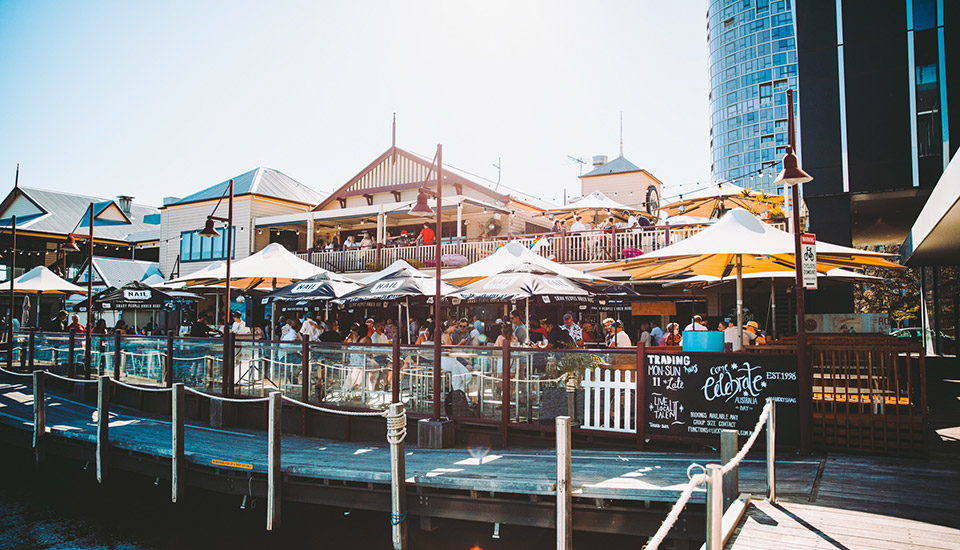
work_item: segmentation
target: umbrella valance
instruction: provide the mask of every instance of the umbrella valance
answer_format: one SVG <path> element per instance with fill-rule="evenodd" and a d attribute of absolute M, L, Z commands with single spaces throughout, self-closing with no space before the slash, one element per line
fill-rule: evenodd
<path fill-rule="evenodd" d="M 436 279 L 415 269 L 409 268 L 404 268 L 367 284 L 332 301 L 339 303 L 353 303 L 365 301 L 391 301 L 402 298 L 419 297 L 431 297 L 435 295 L 436 289 Z M 444 295 L 456 289 L 451 284 L 441 283 L 441 293 Z"/>
<path fill-rule="evenodd" d="M 277 302 L 297 302 L 302 301 L 307 302 L 328 300 L 342 296 L 361 287 L 360 283 L 339 275 L 328 273 L 322 273 L 282 288 L 262 298 L 262 304 Z"/>
<path fill-rule="evenodd" d="M 46 293 L 73 294 L 86 293 L 87 289 L 73 284 L 58 276 L 44 266 L 37 266 L 18 277 L 14 279 L 14 292 L 19 293 L 36 293 L 41 292 Z M 0 288 L 5 290 L 9 289 L 10 284 L 9 280 L 0 283 Z"/>
<path fill-rule="evenodd" d="M 486 277 L 500 273 L 524 263 L 534 264 L 548 272 L 572 279 L 590 283 L 604 280 L 599 277 L 550 260 L 540 255 L 519 243 L 511 242 L 497 250 L 489 256 L 464 267 L 452 271 L 442 277 L 444 281 L 460 286 L 470 284 Z"/>
<path fill-rule="evenodd" d="M 723 278 L 704 275 L 698 275 L 682 279 L 669 281 L 664 283 L 664 287 L 682 286 L 687 287 L 704 287 L 736 281 L 734 276 Z M 863 274 L 839 268 L 835 268 L 823 273 L 817 273 L 819 279 L 841 282 L 862 282 L 882 279 L 879 277 Z M 755 272 L 743 274 L 742 279 L 747 280 L 770 279 L 780 279 L 795 280 L 795 271 L 772 271 L 770 272 Z"/>
<path fill-rule="evenodd" d="M 580 282 L 557 274 L 530 263 L 525 263 L 515 267 L 477 281 L 446 295 L 449 299 L 500 301 L 511 301 L 539 297 L 546 303 L 557 302 L 592 302 L 592 298 L 595 294 Z"/>
<path fill-rule="evenodd" d="M 120 287 L 112 287 L 94 296 L 93 300 L 94 308 L 104 310 L 157 310 L 164 309 L 165 305 L 177 299 L 161 291 L 139 282 L 132 282 Z M 75 311 L 86 311 L 86 302 L 81 302 L 74 307 Z"/>

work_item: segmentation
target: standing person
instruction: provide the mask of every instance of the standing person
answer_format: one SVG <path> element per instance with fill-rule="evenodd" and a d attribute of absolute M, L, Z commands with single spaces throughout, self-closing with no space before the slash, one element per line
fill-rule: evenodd
<path fill-rule="evenodd" d="M 120 319 L 116 324 L 113 333 L 116 334 L 124 335 L 128 334 L 126 322 Z"/>
<path fill-rule="evenodd" d="M 604 333 L 604 340 L 606 347 L 613 347 L 613 342 L 615 334 L 613 328 L 614 319 L 610 318 L 605 318 L 602 322 Z"/>
<path fill-rule="evenodd" d="M 737 325 L 731 322 L 723 331 L 724 335 L 724 343 L 725 345 L 729 343 L 732 351 L 737 351 L 741 349 L 741 343 L 738 337 L 738 329 Z"/>
<path fill-rule="evenodd" d="M 518 311 L 514 310 L 510 312 L 510 318 L 513 328 L 513 333 L 519 343 L 523 344 L 529 341 L 528 331 L 522 320 Z"/>
<path fill-rule="evenodd" d="M 576 347 L 575 343 L 567 331 L 556 325 L 550 319 L 541 319 L 540 324 L 541 328 L 547 332 L 546 343 L 544 349 L 567 349 Z"/>
<path fill-rule="evenodd" d="M 385 344 L 389 343 L 389 338 L 385 332 L 385 323 L 382 321 L 378 321 L 380 322 L 375 323 L 374 333 L 371 337 L 371 343 L 376 344 Z"/>
<path fill-rule="evenodd" d="M 574 219 L 574 223 L 571 225 L 570 230 L 572 232 L 581 232 L 590 230 L 590 228 L 587 224 L 582 221 L 582 216 L 576 215 Z"/>
<path fill-rule="evenodd" d="M 660 323 L 657 319 L 651 322 L 652 328 L 650 332 L 651 336 L 651 345 L 656 346 L 660 346 L 664 333 L 660 326 Z"/>
<path fill-rule="evenodd" d="M 693 317 L 693 321 L 684 328 L 684 331 L 708 331 L 708 328 L 704 324 L 702 317 L 698 314 Z"/>
<path fill-rule="evenodd" d="M 240 312 L 236 311 L 232 313 L 233 322 L 230 329 L 232 333 L 241 335 L 250 334 L 250 330 L 247 326 L 243 320 Z"/>
<path fill-rule="evenodd" d="M 428 223 L 425 222 L 416 240 L 420 242 L 424 245 L 434 245 L 436 237 L 434 230 L 431 229 Z"/>
<path fill-rule="evenodd" d="M 419 327 L 418 322 L 414 317 L 410 317 L 408 324 L 407 331 L 409 338 L 408 342 L 416 340 L 419 336 Z"/>
<path fill-rule="evenodd" d="M 682 345 L 682 336 L 680 332 L 680 328 L 678 323 L 670 323 L 667 327 L 667 334 L 663 343 L 664 346 L 678 346 Z"/>
<path fill-rule="evenodd" d="M 320 336 L 320 341 L 324 342 L 337 343 L 343 341 L 343 336 L 340 334 L 337 320 L 328 321 L 327 328 Z"/>
<path fill-rule="evenodd" d="M 60 310 L 56 317 L 53 318 L 49 321 L 47 329 L 50 332 L 66 332 L 68 323 L 67 319 L 68 315 L 65 310 Z"/>
<path fill-rule="evenodd" d="M 366 327 L 367 331 L 366 336 L 371 338 L 375 332 L 375 320 L 372 318 L 368 318 L 365 322 Z"/>
<path fill-rule="evenodd" d="M 624 229 L 631 230 L 639 227 L 637 217 L 631 212 L 624 210 L 623 215 L 627 220 L 624 225 Z"/>
<path fill-rule="evenodd" d="M 646 346 L 652 346 L 652 336 L 649 330 L 649 322 L 643 321 L 640 325 L 640 333 L 638 343 L 642 343 Z"/>
<path fill-rule="evenodd" d="M 485 328 L 484 323 L 480 319 L 479 315 L 473 315 L 473 326 L 479 333 L 483 333 Z"/>
<path fill-rule="evenodd" d="M 613 347 L 618 348 L 627 348 L 634 347 L 628 335 L 623 330 L 623 326 L 621 321 L 615 321 L 612 325 L 612 329 L 614 332 Z"/>
<path fill-rule="evenodd" d="M 399 336 L 399 328 L 396 322 L 393 318 L 388 318 L 384 327 L 384 331 L 387 336 L 389 343 L 395 341 Z"/>
<path fill-rule="evenodd" d="M 305 319 L 299 331 L 303 338 L 309 341 L 319 341 L 319 337 L 321 332 L 320 328 L 316 321 L 308 316 Z"/>
<path fill-rule="evenodd" d="M 66 327 L 67 331 L 74 330 L 78 334 L 85 334 L 85 327 L 81 323 L 78 315 L 74 314 L 72 317 L 72 322 Z"/>
<path fill-rule="evenodd" d="M 286 319 L 280 330 L 280 340 L 290 342 L 300 340 L 295 324 L 295 319 L 291 317 L 292 318 Z"/>
<path fill-rule="evenodd" d="M 563 316 L 563 323 L 562 330 L 566 331 L 577 348 L 582 348 L 584 341 L 582 328 L 574 321 L 572 313 L 567 312 Z"/>

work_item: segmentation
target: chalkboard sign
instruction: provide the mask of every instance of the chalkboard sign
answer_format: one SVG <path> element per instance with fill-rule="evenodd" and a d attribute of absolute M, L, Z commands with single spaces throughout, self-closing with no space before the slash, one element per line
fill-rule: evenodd
<path fill-rule="evenodd" d="M 715 354 L 707 353 L 665 354 L 647 353 L 646 358 L 646 433 L 651 436 L 663 435 L 715 440 L 722 429 L 736 429 L 741 437 L 750 435 L 769 396 L 777 403 L 778 440 L 794 441 L 797 433 L 797 359 L 795 355 L 756 354 Z"/>

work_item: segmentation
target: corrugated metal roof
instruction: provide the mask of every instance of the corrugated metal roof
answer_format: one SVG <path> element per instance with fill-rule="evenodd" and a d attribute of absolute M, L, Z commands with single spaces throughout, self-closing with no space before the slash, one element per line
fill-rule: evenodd
<path fill-rule="evenodd" d="M 319 204 L 326 196 L 300 183 L 279 171 L 268 168 L 260 167 L 234 177 L 234 195 L 253 194 L 272 197 L 295 202 L 311 205 Z M 177 200 L 170 204 L 179 204 L 218 199 L 223 195 L 230 181 L 227 180 Z"/>
<path fill-rule="evenodd" d="M 640 171 L 640 168 L 628 160 L 621 156 L 614 159 L 594 169 L 580 177 L 586 177 L 591 176 Z"/>
<path fill-rule="evenodd" d="M 94 257 L 94 284 L 102 283 L 108 287 L 112 286 L 119 287 L 131 282 L 139 282 L 153 275 L 162 276 L 158 263 L 139 260 L 99 257 Z M 81 285 L 87 283 L 87 267 L 85 263 L 73 284 Z"/>
<path fill-rule="evenodd" d="M 77 233 L 87 233 L 85 218 L 91 202 L 95 203 L 95 213 L 104 209 L 111 202 L 102 198 L 21 186 L 18 188 L 42 207 L 48 213 L 23 219 L 18 216 L 18 229 L 65 235 L 69 233 L 83 220 L 83 228 L 77 229 Z M 159 209 L 147 206 L 131 204 L 130 224 L 107 220 L 94 220 L 94 234 L 96 238 L 132 242 L 142 242 L 140 239 L 127 238 L 145 232 L 155 232 L 159 235 Z M 8 217 L 0 220 L 0 227 L 10 227 L 11 221 Z M 157 240 L 155 238 L 143 240 Z"/>

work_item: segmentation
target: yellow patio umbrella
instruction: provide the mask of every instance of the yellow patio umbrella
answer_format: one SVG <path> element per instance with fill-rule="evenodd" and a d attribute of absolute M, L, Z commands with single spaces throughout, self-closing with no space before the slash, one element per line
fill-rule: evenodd
<path fill-rule="evenodd" d="M 679 200 L 661 207 L 661 211 L 666 213 L 668 217 L 684 215 L 711 218 L 720 218 L 728 211 L 739 208 L 747 211 L 755 215 L 760 215 L 775 207 L 782 210 L 783 204 L 783 197 L 776 195 L 768 195 L 762 192 L 757 192 L 729 183 L 719 183 L 688 193 L 682 194 Z"/>

